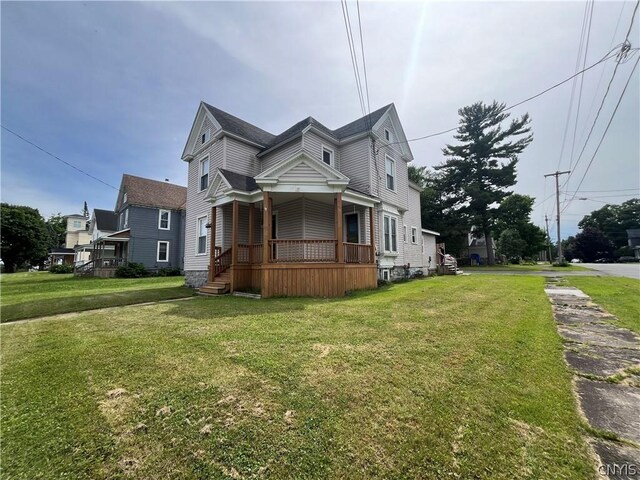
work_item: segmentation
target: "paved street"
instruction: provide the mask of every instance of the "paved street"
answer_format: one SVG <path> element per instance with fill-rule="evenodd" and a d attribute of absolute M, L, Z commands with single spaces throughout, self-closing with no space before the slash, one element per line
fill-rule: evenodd
<path fill-rule="evenodd" d="M 589 263 L 579 264 L 592 269 L 602 274 L 608 275 L 619 276 L 637 279 L 640 279 L 640 263 L 625 263 L 611 264 Z"/>

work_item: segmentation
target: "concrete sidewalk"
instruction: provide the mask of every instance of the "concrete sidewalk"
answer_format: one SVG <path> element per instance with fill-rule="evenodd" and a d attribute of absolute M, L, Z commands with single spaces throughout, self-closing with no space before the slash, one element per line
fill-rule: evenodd
<path fill-rule="evenodd" d="M 591 427 L 601 432 L 589 440 L 600 459 L 599 473 L 613 479 L 623 479 L 640 478 L 640 339 L 634 332 L 613 325 L 614 317 L 592 302 L 588 296 L 576 288 L 559 285 L 561 279 L 557 277 L 548 280 L 545 290 L 551 301 L 559 333 L 565 341 L 565 360 L 576 376 L 574 384 L 581 410 Z M 606 440 L 602 437 L 615 438 L 619 441 Z"/>

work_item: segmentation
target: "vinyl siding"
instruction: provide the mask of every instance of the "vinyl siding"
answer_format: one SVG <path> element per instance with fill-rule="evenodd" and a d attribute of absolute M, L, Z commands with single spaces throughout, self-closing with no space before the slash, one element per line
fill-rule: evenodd
<path fill-rule="evenodd" d="M 333 167 L 340 170 L 340 157 L 341 157 L 339 148 L 332 142 L 320 136 L 313 132 L 308 131 L 303 136 L 302 144 L 304 149 L 309 152 L 312 157 L 318 161 L 322 162 L 322 146 L 334 151 L 334 163 Z"/>
<path fill-rule="evenodd" d="M 379 197 L 384 202 L 402 209 L 407 209 L 408 169 L 407 162 L 404 161 L 397 152 L 389 147 L 380 147 L 377 153 L 374 157 L 375 162 L 372 174 L 372 183 L 374 190 L 371 194 Z M 386 175 L 385 164 L 386 154 L 395 161 L 395 191 L 389 190 L 386 186 Z"/>
<path fill-rule="evenodd" d="M 245 144 L 232 138 L 225 136 L 223 140 L 225 143 L 225 150 L 226 154 L 225 163 L 225 168 L 240 174 L 251 176 L 256 176 L 260 171 L 260 160 L 255 157 L 258 152 L 258 149 Z"/>
<path fill-rule="evenodd" d="M 299 239 L 303 238 L 303 224 L 302 220 L 303 202 L 302 198 L 285 203 L 279 204 L 273 206 L 273 212 L 277 212 L 277 239 Z"/>
<path fill-rule="evenodd" d="M 407 191 L 408 193 L 408 211 L 404 213 L 403 218 L 404 223 L 407 227 L 407 239 L 406 244 L 403 240 L 404 252 L 404 263 L 408 263 L 412 266 L 419 267 L 425 266 L 423 264 L 421 240 L 422 240 L 420 202 L 420 193 L 410 186 Z M 415 227 L 417 231 L 416 236 L 417 244 L 411 243 L 411 227 Z M 402 236 L 402 228 L 401 233 Z"/>
<path fill-rule="evenodd" d="M 175 210 L 171 210 L 170 230 L 162 230 L 158 228 L 159 209 L 134 206 L 129 206 L 129 215 L 130 237 L 128 249 L 128 260 L 132 262 L 141 263 L 148 269 L 164 268 L 170 267 L 175 268 L 182 268 L 183 242 L 184 232 L 182 228 L 183 223 L 181 219 L 182 213 Z M 157 262 L 157 241 L 169 241 L 169 262 Z"/>
<path fill-rule="evenodd" d="M 430 234 L 422 233 L 422 240 L 424 244 L 424 252 L 422 255 L 422 266 L 425 268 L 435 268 L 437 260 L 436 251 L 436 236 Z"/>
<path fill-rule="evenodd" d="M 290 143 L 266 155 L 260 160 L 262 167 L 260 171 L 262 172 L 283 161 L 292 156 L 295 152 L 299 151 L 302 147 L 301 139 L 299 137 Z"/>
<path fill-rule="evenodd" d="M 305 238 L 310 239 L 335 239 L 335 222 L 334 218 L 335 208 L 333 204 L 327 204 L 307 199 L 304 199 L 304 212 Z"/>
<path fill-rule="evenodd" d="M 372 194 L 371 177 L 370 138 L 364 138 L 348 144 L 341 147 L 341 161 L 339 167 L 339 171 L 350 178 L 349 186 L 364 193 Z"/>
<path fill-rule="evenodd" d="M 300 163 L 283 174 L 279 177 L 281 181 L 288 182 L 294 182 L 302 180 L 324 180 L 325 176 L 312 167 L 305 163 Z M 311 162 L 309 159 L 307 162 Z"/>

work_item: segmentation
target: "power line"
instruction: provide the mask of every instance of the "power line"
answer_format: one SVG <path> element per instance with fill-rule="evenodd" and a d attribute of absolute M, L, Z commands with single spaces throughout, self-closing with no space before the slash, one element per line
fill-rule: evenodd
<path fill-rule="evenodd" d="M 541 96 L 558 87 L 566 83 L 576 77 L 590 70 L 605 61 L 618 55 L 613 53 L 618 47 L 613 48 L 607 54 L 598 61 L 591 65 L 563 80 L 540 92 L 521 101 L 507 107 L 502 111 L 507 111 L 530 101 Z M 445 134 L 457 130 L 460 126 L 456 126 L 442 131 L 402 141 L 393 142 L 386 144 L 389 145 L 407 143 L 426 139 Z M 631 49 L 635 51 L 636 49 Z"/>
<path fill-rule="evenodd" d="M 51 157 L 64 164 L 89 177 L 105 185 L 118 191 L 120 191 L 120 189 L 98 178 L 74 165 L 68 162 L 48 151 L 42 147 L 24 137 L 12 130 L 3 125 L 0 125 L 1 128 L 10 133 L 41 151 Z"/>
<path fill-rule="evenodd" d="M 576 196 L 579 191 L 582 184 L 603 142 L 615 116 L 623 98 L 626 91 L 640 60 L 639 56 L 636 61 L 618 101 L 601 138 L 579 183 L 571 198 L 565 208 L 566 209 L 571 202 Z"/>
<path fill-rule="evenodd" d="M 370 101 L 368 83 L 364 46 L 361 20 L 359 4 L 359 0 L 356 0 L 357 9 L 358 17 L 358 23 L 360 38 L 362 58 L 363 67 L 365 82 L 366 93 L 367 103 L 367 114 L 370 115 L 371 111 L 370 105 Z M 370 118 L 369 121 L 370 124 Z"/>
<path fill-rule="evenodd" d="M 355 49 L 355 44 L 352 33 L 350 19 L 348 11 L 348 6 L 346 0 L 341 0 L 341 4 L 343 13 L 343 17 L 345 24 L 346 33 L 349 45 L 351 60 L 353 68 L 360 105 L 363 116 L 366 116 L 366 112 L 364 98 L 357 60 L 357 55 Z"/>
<path fill-rule="evenodd" d="M 585 193 L 603 193 L 614 192 L 635 191 L 640 191 L 640 187 L 636 188 L 622 189 L 602 190 L 583 190 L 580 192 Z M 564 192 L 567 193 L 569 192 Z"/>

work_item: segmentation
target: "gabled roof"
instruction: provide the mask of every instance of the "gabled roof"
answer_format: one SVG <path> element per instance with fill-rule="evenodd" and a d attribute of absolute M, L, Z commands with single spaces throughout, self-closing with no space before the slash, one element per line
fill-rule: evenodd
<path fill-rule="evenodd" d="M 219 169 L 220 172 L 224 177 L 227 181 L 229 185 L 232 189 L 237 190 L 248 192 L 252 192 L 258 189 L 258 187 L 253 177 L 237 173 L 229 170 L 223 169 Z"/>
<path fill-rule="evenodd" d="M 343 126 L 333 131 L 334 135 L 339 139 L 346 138 L 368 130 L 377 123 L 384 114 L 393 104 L 389 104 L 369 114 Z"/>
<path fill-rule="evenodd" d="M 182 186 L 127 174 L 123 174 L 117 206 L 121 205 L 123 193 L 127 192 L 127 203 L 133 205 L 161 208 L 176 210 L 184 209 L 186 204 L 187 188 Z"/>
<path fill-rule="evenodd" d="M 203 102 L 205 106 L 218 122 L 224 131 L 234 134 L 258 144 L 265 146 L 269 144 L 275 136 L 241 119 L 219 109 Z"/>
<path fill-rule="evenodd" d="M 94 209 L 94 217 L 96 224 L 96 228 L 102 231 L 108 232 L 117 230 L 117 216 L 115 212 L 108 210 L 98 209 Z"/>

